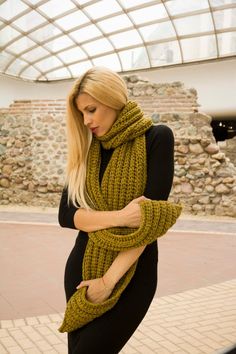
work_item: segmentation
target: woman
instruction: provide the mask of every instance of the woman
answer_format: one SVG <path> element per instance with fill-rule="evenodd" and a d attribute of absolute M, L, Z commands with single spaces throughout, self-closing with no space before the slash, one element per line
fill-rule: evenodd
<path fill-rule="evenodd" d="M 128 100 L 125 82 L 119 75 L 105 68 L 93 67 L 76 81 L 68 97 L 67 110 L 68 158 L 66 184 L 62 194 L 59 210 L 59 222 L 61 226 L 80 230 L 74 246 L 66 264 L 65 275 L 65 290 L 68 304 L 79 291 L 84 291 L 83 306 L 90 306 L 91 310 L 97 309 L 96 305 L 108 304 L 103 312 L 86 320 L 76 327 L 70 328 L 70 317 L 67 322 L 68 328 L 60 331 L 68 331 L 68 348 L 70 354 L 114 354 L 119 352 L 134 332 L 144 317 L 155 294 L 157 283 L 157 259 L 158 261 L 156 234 L 152 240 L 136 242 L 143 233 L 136 230 L 146 229 L 148 214 L 146 207 L 151 205 L 150 227 L 146 234 L 151 234 L 154 228 L 153 221 L 157 219 L 155 211 L 160 212 L 160 201 L 166 201 L 172 185 L 173 175 L 173 159 L 174 141 L 172 131 L 165 125 L 153 126 L 151 120 L 145 117 L 136 103 Z M 134 234 L 135 243 L 127 245 L 121 235 Z M 78 312 L 76 316 L 82 318 L 86 317 L 86 313 Z M 108 251 L 106 247 L 114 237 L 114 242 Z M 102 258 L 103 268 L 96 257 Z M 72 305 L 72 311 L 74 305 L 79 303 L 78 298 Z M 164 211 L 166 204 L 161 204 Z M 123 245 L 116 248 L 116 243 Z M 114 302 L 109 300 L 115 298 Z"/>

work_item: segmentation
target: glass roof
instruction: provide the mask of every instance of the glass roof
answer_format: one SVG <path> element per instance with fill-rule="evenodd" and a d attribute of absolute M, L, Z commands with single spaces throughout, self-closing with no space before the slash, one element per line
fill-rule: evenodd
<path fill-rule="evenodd" d="M 236 56 L 236 0 L 125 0 L 4 0 L 0 0 L 0 73 L 33 81 L 44 81 L 59 80 L 75 78 L 89 68 L 96 65 L 109 67 L 118 72 L 146 69 L 206 60 Z"/>

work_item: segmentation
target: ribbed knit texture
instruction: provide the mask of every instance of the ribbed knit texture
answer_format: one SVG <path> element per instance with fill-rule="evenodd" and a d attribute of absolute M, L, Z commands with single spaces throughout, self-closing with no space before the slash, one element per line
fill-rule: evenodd
<path fill-rule="evenodd" d="M 97 210 L 109 211 L 123 209 L 130 201 L 144 194 L 147 177 L 146 142 L 145 133 L 152 125 L 151 119 L 144 117 L 142 112 L 135 102 L 129 100 L 108 133 L 101 137 L 93 138 L 89 153 L 86 186 L 89 195 Z M 166 233 L 169 228 L 175 223 L 181 212 L 182 206 L 165 201 L 159 201 L 145 200 L 140 203 L 141 211 L 141 223 L 139 228 L 116 227 L 88 233 L 89 237 L 83 261 L 83 279 L 88 280 L 102 277 L 109 268 L 120 251 L 126 250 L 149 244 Z M 134 275 L 138 260 L 120 280 L 116 285 L 109 299 L 99 304 L 92 303 L 86 300 L 86 287 L 77 290 L 68 302 L 63 323 L 59 329 L 60 332 L 68 332 L 78 329 L 103 314 L 114 306 Z M 99 173 L 101 161 L 101 145 L 106 149 L 115 149 L 105 171 L 100 186 L 99 179 Z"/>

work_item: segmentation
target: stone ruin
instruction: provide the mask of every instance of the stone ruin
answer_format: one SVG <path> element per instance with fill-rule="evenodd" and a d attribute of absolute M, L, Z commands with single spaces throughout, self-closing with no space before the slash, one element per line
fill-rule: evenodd
<path fill-rule="evenodd" d="M 236 167 L 225 154 L 216 142 L 212 132 L 211 124 L 211 117 L 199 111 L 199 107 L 196 90 L 192 88 L 188 89 L 180 82 L 161 84 L 156 84 L 140 78 L 136 75 L 124 76 L 127 85 L 130 99 L 136 100 L 147 115 L 151 116 L 155 124 L 166 124 L 173 130 L 175 137 L 175 175 L 170 200 L 183 203 L 185 214 L 214 215 L 236 217 Z M 24 205 L 48 207 L 58 207 L 60 196 L 64 181 L 64 174 L 66 161 L 65 100 L 22 100 L 13 102 L 8 109 L 0 109 L 0 205 Z"/>

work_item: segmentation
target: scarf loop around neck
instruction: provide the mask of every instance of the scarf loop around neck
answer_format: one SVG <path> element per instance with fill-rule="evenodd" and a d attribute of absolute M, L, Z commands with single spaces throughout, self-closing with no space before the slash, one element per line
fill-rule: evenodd
<path fill-rule="evenodd" d="M 134 199 L 143 195 L 146 186 L 147 174 L 146 142 L 145 133 L 152 125 L 151 119 L 144 117 L 142 112 L 136 103 L 132 101 L 128 101 L 110 130 L 103 137 L 93 137 L 88 157 L 86 184 L 87 192 L 94 205 L 96 210 L 105 211 L 119 210 L 123 208 Z M 169 228 L 175 223 L 180 214 L 182 209 L 180 205 L 165 201 L 145 200 L 140 203 L 141 211 L 141 223 L 139 228 L 115 227 L 88 233 L 88 241 L 84 255 L 82 271 L 84 280 L 94 279 L 102 277 L 109 268 L 120 251 L 147 245 L 166 233 Z M 92 303 L 86 299 L 86 287 L 77 290 L 68 301 L 63 322 L 58 331 L 63 332 L 71 332 L 83 326 L 112 308 L 118 301 L 122 293 L 133 277 L 138 261 L 138 259 L 125 274 L 116 285 L 108 299 L 101 303 Z M 104 149 L 114 149 L 112 156 L 107 166 L 100 185 L 99 175 L 101 160 L 101 144 Z"/>

